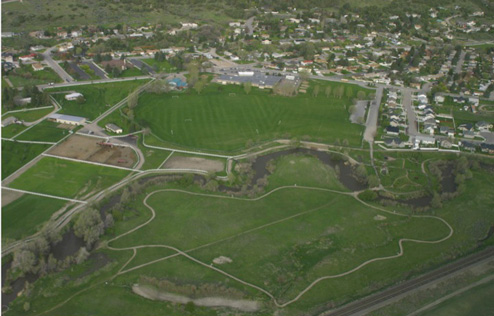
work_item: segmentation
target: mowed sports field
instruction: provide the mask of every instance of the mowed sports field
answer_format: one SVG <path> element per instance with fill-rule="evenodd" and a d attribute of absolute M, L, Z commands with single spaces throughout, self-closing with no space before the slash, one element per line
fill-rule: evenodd
<path fill-rule="evenodd" d="M 140 96 L 138 106 L 135 110 L 136 119 L 142 126 L 149 126 L 155 135 L 168 143 L 189 148 L 228 152 L 240 150 L 258 143 L 281 138 L 287 139 L 296 138 L 331 143 L 340 142 L 355 146 L 360 145 L 364 127 L 350 122 L 350 108 L 359 90 L 365 91 L 368 96 L 372 91 L 353 85 L 311 80 L 311 86 L 306 94 L 300 94 L 295 97 L 286 97 L 274 95 L 271 91 L 253 88 L 249 94 L 245 93 L 243 87 L 230 85 L 226 86 L 211 83 L 199 94 L 191 90 L 184 93 L 155 94 L 145 93 Z M 325 93 L 326 86 L 331 86 L 333 92 L 339 86 L 345 87 L 345 92 L 342 98 L 337 98 L 331 93 L 328 98 Z M 316 97 L 312 91 L 317 84 L 320 91 Z"/>

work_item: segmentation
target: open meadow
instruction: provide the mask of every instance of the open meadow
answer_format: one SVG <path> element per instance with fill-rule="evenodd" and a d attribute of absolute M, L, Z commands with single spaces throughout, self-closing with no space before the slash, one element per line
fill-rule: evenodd
<path fill-rule="evenodd" d="M 358 91 L 365 91 L 367 95 L 373 92 L 353 85 L 319 81 L 312 81 L 307 94 L 300 94 L 295 97 L 286 97 L 274 95 L 271 91 L 253 88 L 248 95 L 241 86 L 210 84 L 199 94 L 190 90 L 184 93 L 153 94 L 145 93 L 140 96 L 138 106 L 135 110 L 136 121 L 142 126 L 149 126 L 154 134 L 166 143 L 191 149 L 199 149 L 224 152 L 238 151 L 269 140 L 282 138 L 289 139 L 294 138 L 318 141 L 332 144 L 339 143 L 359 147 L 364 126 L 350 123 L 350 109 Z M 341 85 L 346 91 L 341 98 L 325 94 L 326 86 L 331 86 L 333 92 Z M 320 91 L 316 97 L 312 90 L 317 85 Z"/>
<path fill-rule="evenodd" d="M 79 197 L 100 191 L 119 181 L 130 173 L 129 171 L 107 167 L 71 161 L 49 157 L 44 157 L 35 165 L 29 169 L 13 181 L 9 186 L 13 188 L 69 198 L 74 198 Z"/>
<path fill-rule="evenodd" d="M 49 220 L 52 214 L 63 207 L 68 202 L 65 201 L 33 195 L 25 194 L 19 198 L 8 204 L 2 208 L 2 238 L 5 240 L 17 240 L 34 234 L 45 222 Z"/>
<path fill-rule="evenodd" d="M 403 207 L 383 206 L 376 202 L 371 205 L 357 199 L 338 182 L 337 171 L 310 155 L 291 154 L 277 159 L 268 180 L 266 191 L 254 198 L 236 198 L 202 189 L 190 182 L 180 180 L 162 184 L 152 184 L 125 203 L 120 216 L 115 213 L 116 225 L 105 238 L 109 248 L 97 251 L 112 259 L 103 268 L 80 279 L 86 269 L 91 271 L 92 262 L 74 266 L 71 270 L 41 278 L 34 292 L 70 275 L 63 291 L 55 289 L 52 296 L 42 298 L 35 295 L 29 302 L 37 311 L 46 310 L 71 297 L 73 297 L 50 314 L 65 314 L 85 301 L 99 302 L 104 297 L 108 303 L 83 307 L 80 314 L 131 311 L 137 309 L 151 313 L 163 311 L 170 315 L 217 315 L 218 311 L 231 309 L 213 309 L 145 299 L 132 292 L 132 285 L 159 293 L 173 293 L 195 298 L 217 296 L 243 300 L 260 305 L 252 315 L 272 314 L 276 309 L 283 315 L 316 314 L 332 306 L 341 304 L 432 269 L 476 248 L 494 219 L 494 197 L 489 185 L 492 174 L 488 169 L 472 169 L 473 176 L 459 196 L 424 214 Z M 430 156 L 415 156 L 402 153 L 396 159 L 395 165 L 406 165 L 416 160 L 419 164 Z M 21 298 L 12 307 L 15 311 L 27 299 Z M 403 238 L 416 241 L 403 241 L 401 251 L 398 241 Z M 492 245 L 493 240 L 486 240 L 483 246 Z M 469 199 L 473 191 L 479 199 Z M 385 259 L 372 262 L 376 257 Z M 411 163 L 410 170 L 417 168 Z M 183 250 L 186 255 L 176 253 Z"/>
<path fill-rule="evenodd" d="M 95 119 L 109 108 L 125 98 L 138 87 L 147 82 L 147 80 L 132 80 L 134 81 L 113 82 L 107 83 L 86 85 L 71 87 L 48 89 L 48 90 L 61 106 L 62 108 L 58 113 L 85 117 L 89 120 Z M 83 94 L 85 100 L 82 104 L 77 101 L 69 101 L 65 99 L 65 93 L 57 93 L 65 90 L 67 94 L 75 91 Z"/>
<path fill-rule="evenodd" d="M 34 141 L 53 142 L 57 142 L 61 140 L 65 136 L 69 135 L 69 129 L 61 128 L 59 123 L 52 122 L 47 120 L 44 120 L 38 124 L 28 129 L 18 136 L 16 140 Z"/>
<path fill-rule="evenodd" d="M 2 140 L 2 180 L 17 170 L 40 154 L 48 148 L 49 148 L 49 145 L 41 144 L 29 144 L 10 141 L 6 141 Z"/>

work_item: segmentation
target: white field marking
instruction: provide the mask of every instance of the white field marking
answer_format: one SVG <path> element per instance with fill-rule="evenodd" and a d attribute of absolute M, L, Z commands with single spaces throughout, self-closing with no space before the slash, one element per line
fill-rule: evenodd
<path fill-rule="evenodd" d="M 7 115 L 9 114 L 21 112 L 33 111 L 40 110 L 44 109 L 53 108 L 53 106 L 42 106 L 44 107 L 29 108 L 17 110 L 13 110 L 6 112 L 2 114 L 2 117 Z"/>
<path fill-rule="evenodd" d="M 165 164 L 169 158 L 173 155 L 174 151 L 172 151 L 164 160 L 157 169 L 161 169 Z"/>
<path fill-rule="evenodd" d="M 57 196 L 46 194 L 35 192 L 18 189 L 2 186 L 2 189 L 7 190 L 23 193 L 28 194 L 40 196 L 50 198 L 62 200 L 79 203 L 86 204 L 88 203 L 85 201 L 73 199 Z"/>
<path fill-rule="evenodd" d="M 56 142 L 52 142 L 34 141 L 16 140 L 9 138 L 2 138 L 2 140 L 7 141 L 15 142 L 19 143 L 36 144 L 42 144 L 53 145 L 57 144 Z"/>
<path fill-rule="evenodd" d="M 142 170 L 135 169 L 124 167 L 117 166 L 106 164 L 88 161 L 79 159 L 71 158 L 60 156 L 49 154 L 43 153 L 42 155 L 46 157 L 56 158 L 59 159 L 77 162 L 89 164 L 106 167 L 112 168 L 119 169 L 136 172 L 142 172 Z"/>
<path fill-rule="evenodd" d="M 215 154 L 208 153 L 196 152 L 184 150 L 155 146 L 146 144 L 144 138 L 143 139 L 143 146 L 149 148 L 163 150 L 170 151 L 174 151 L 178 153 L 183 153 L 196 155 L 201 156 L 205 156 L 223 158 L 232 158 L 231 156 Z"/>

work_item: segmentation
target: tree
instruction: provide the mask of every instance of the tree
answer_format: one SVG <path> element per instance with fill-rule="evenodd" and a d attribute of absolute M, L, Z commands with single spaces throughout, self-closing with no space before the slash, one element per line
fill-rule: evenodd
<path fill-rule="evenodd" d="M 319 85 L 316 85 L 313 90 L 312 95 L 313 93 L 313 97 L 317 97 L 319 93 L 320 87 Z"/>
<path fill-rule="evenodd" d="M 440 195 L 436 192 L 434 192 L 433 197 L 431 201 L 431 206 L 436 209 L 440 208 L 442 207 L 442 203 Z"/>
<path fill-rule="evenodd" d="M 351 99 L 353 95 L 353 90 L 351 86 L 349 86 L 345 89 L 346 91 L 346 97 L 349 99 Z"/>
<path fill-rule="evenodd" d="M 139 93 L 136 89 L 136 91 L 131 92 L 128 97 L 127 102 L 129 108 L 131 109 L 135 108 L 138 104 Z"/>
<path fill-rule="evenodd" d="M 331 94 L 332 88 L 332 87 L 328 85 L 325 90 L 325 94 L 327 98 L 329 98 Z"/>
<path fill-rule="evenodd" d="M 194 85 L 193 89 L 199 94 L 200 94 L 202 90 L 205 86 L 206 84 L 205 80 L 200 80 Z"/>
<path fill-rule="evenodd" d="M 89 254 L 89 253 L 85 247 L 81 247 L 78 252 L 75 259 L 76 263 L 79 264 L 83 262 L 88 258 Z"/>
<path fill-rule="evenodd" d="M 76 221 L 74 225 L 74 232 L 76 236 L 83 238 L 86 243 L 87 248 L 91 249 L 92 245 L 97 241 L 104 231 L 104 225 L 101 219 L 99 212 L 95 209 L 90 208 L 81 213 L 79 217 Z"/>
<path fill-rule="evenodd" d="M 364 100 L 366 97 L 366 93 L 364 91 L 360 90 L 359 92 L 358 90 L 357 97 L 360 100 Z"/>
<path fill-rule="evenodd" d="M 244 90 L 246 94 L 250 94 L 250 93 L 252 89 L 252 83 L 250 82 L 245 82 L 243 86 L 244 86 Z"/>
<path fill-rule="evenodd" d="M 195 84 L 199 79 L 199 67 L 198 63 L 194 61 L 195 62 L 191 62 L 186 65 L 186 68 L 189 73 L 189 77 L 188 82 L 189 86 L 193 87 Z"/>
<path fill-rule="evenodd" d="M 20 271 L 24 273 L 33 272 L 34 269 L 36 264 L 36 258 L 35 254 L 31 251 L 26 249 L 22 249 L 20 250 L 15 252 L 12 264 L 12 267 L 15 268 L 19 269 Z"/>

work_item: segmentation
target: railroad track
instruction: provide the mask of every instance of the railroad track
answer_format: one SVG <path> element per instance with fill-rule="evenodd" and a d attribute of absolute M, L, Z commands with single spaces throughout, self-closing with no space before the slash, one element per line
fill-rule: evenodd
<path fill-rule="evenodd" d="M 368 297 L 344 306 L 336 310 L 328 311 L 321 313 L 320 316 L 350 316 L 393 298 L 448 275 L 468 267 L 490 257 L 494 256 L 494 246 L 480 252 L 461 259 L 453 263 L 440 268 L 414 279 L 405 282 L 383 291 L 379 293 L 368 296 Z"/>

